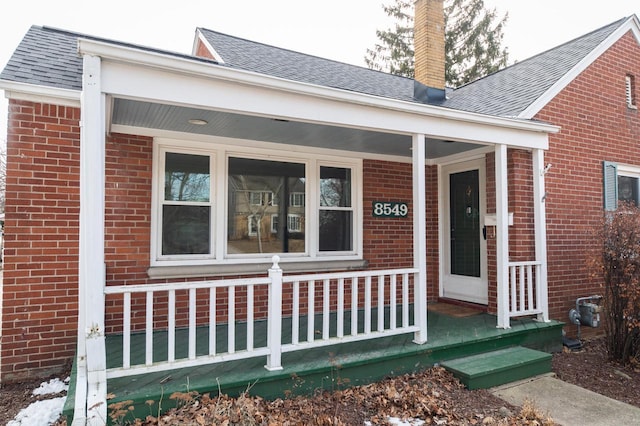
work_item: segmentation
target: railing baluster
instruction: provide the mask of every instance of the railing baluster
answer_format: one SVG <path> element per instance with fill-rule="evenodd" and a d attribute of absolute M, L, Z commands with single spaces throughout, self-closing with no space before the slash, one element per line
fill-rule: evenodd
<path fill-rule="evenodd" d="M 372 307 L 371 294 L 372 293 L 371 288 L 371 276 L 367 275 L 365 279 L 365 305 L 364 310 L 365 308 L 364 330 L 365 334 L 370 334 L 371 330 L 371 311 Z"/>
<path fill-rule="evenodd" d="M 308 280 L 308 307 L 307 312 L 308 316 L 307 323 L 307 341 L 310 343 L 314 341 L 314 335 L 315 323 L 314 325 L 315 317 L 315 280 Z"/>
<path fill-rule="evenodd" d="M 344 335 L 344 278 L 340 278 L 338 281 L 337 308 L 337 337 L 341 339 Z"/>
<path fill-rule="evenodd" d="M 254 285 L 249 285 L 247 289 L 247 329 L 246 344 L 248 352 L 254 350 Z"/>
<path fill-rule="evenodd" d="M 402 306 L 403 304 L 402 311 L 402 325 L 404 328 L 409 327 L 409 273 L 403 274 L 402 291 Z M 415 275 L 414 278 L 415 280 Z"/>
<path fill-rule="evenodd" d="M 231 354 L 235 353 L 235 295 L 235 287 L 231 285 L 228 289 L 228 344 L 227 353 Z"/>
<path fill-rule="evenodd" d="M 326 279 L 323 282 L 323 326 L 322 336 L 323 340 L 329 340 L 330 322 L 330 280 Z"/>
<path fill-rule="evenodd" d="M 131 292 L 125 292 L 123 302 L 123 368 L 127 369 L 130 368 L 131 342 Z"/>
<path fill-rule="evenodd" d="M 217 326 L 217 317 L 216 319 L 217 312 L 216 305 L 217 301 L 216 296 L 216 287 L 209 288 L 209 355 L 213 356 L 216 352 Z"/>
<path fill-rule="evenodd" d="M 176 291 L 173 289 L 169 290 L 168 299 L 168 360 L 170 362 L 175 362 L 175 327 L 176 329 L 175 315 L 176 305 L 175 307 L 176 297 Z"/>
<path fill-rule="evenodd" d="M 527 292 L 528 301 L 528 305 L 526 309 L 531 310 L 535 309 L 533 295 L 533 277 L 532 273 L 533 273 L 532 267 L 531 265 L 527 265 L 526 269 L 527 277 L 527 287 L 528 293 Z"/>
<path fill-rule="evenodd" d="M 153 304 L 154 292 L 149 290 L 146 294 L 146 322 L 145 339 L 146 343 L 145 356 L 145 365 L 153 365 L 153 308 Z"/>
<path fill-rule="evenodd" d="M 188 354 L 189 359 L 195 359 L 196 355 L 196 289 L 192 287 L 189 291 L 189 314 Z"/>
<path fill-rule="evenodd" d="M 351 335 L 356 337 L 358 330 L 358 308 L 359 310 L 358 301 L 358 277 L 353 277 L 351 281 Z"/>
<path fill-rule="evenodd" d="M 510 266 L 510 285 L 511 291 L 510 312 L 513 313 L 518 311 L 517 303 L 517 297 L 516 290 L 517 282 L 516 271 L 516 267 Z"/>
<path fill-rule="evenodd" d="M 378 275 L 378 298 L 377 305 L 378 313 L 377 317 L 378 321 L 378 332 L 384 331 L 384 317 L 385 311 L 384 300 L 385 290 L 384 286 L 385 280 L 385 275 Z"/>
<path fill-rule="evenodd" d="M 521 266 L 517 269 L 519 269 L 519 297 L 520 295 L 519 311 L 524 311 L 526 306 L 525 299 L 527 293 L 525 287 L 525 278 L 526 280 L 525 271 L 525 266 Z"/>
<path fill-rule="evenodd" d="M 397 287 L 396 283 L 397 275 L 393 273 L 390 277 L 390 329 L 395 330 L 397 326 L 397 314 L 396 310 L 397 298 Z"/>
<path fill-rule="evenodd" d="M 297 345 L 299 342 L 300 313 L 300 282 L 296 280 L 293 284 L 293 297 L 292 306 L 293 310 L 292 315 L 292 344 Z"/>

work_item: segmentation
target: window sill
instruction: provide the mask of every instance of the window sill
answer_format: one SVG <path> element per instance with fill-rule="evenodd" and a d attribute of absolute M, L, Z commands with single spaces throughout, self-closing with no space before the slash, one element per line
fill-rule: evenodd
<path fill-rule="evenodd" d="M 239 264 L 202 265 L 176 266 L 155 266 L 148 268 L 147 272 L 149 277 L 153 279 L 161 279 L 184 278 L 239 275 L 256 274 L 267 274 L 273 262 L 260 262 L 262 263 Z M 322 272 L 352 270 L 362 269 L 368 267 L 368 261 L 360 259 L 361 260 L 320 260 L 300 262 L 288 262 L 282 259 L 279 265 L 285 273 Z"/>

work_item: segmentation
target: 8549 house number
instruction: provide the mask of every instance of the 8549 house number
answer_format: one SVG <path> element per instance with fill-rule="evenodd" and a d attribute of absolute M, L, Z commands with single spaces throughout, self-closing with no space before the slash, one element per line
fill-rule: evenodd
<path fill-rule="evenodd" d="M 392 202 L 374 201 L 372 204 L 372 213 L 373 217 L 402 218 L 408 216 L 408 207 L 407 203 L 401 202 Z"/>

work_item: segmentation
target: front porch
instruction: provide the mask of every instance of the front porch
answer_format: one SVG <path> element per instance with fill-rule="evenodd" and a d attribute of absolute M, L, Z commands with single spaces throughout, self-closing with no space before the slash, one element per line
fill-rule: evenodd
<path fill-rule="evenodd" d="M 107 392 L 115 396 L 107 404 L 131 400 L 135 416 L 144 417 L 149 414 L 150 407 L 146 401 L 154 401 L 152 411 L 157 410 L 159 401 L 165 411 L 176 404 L 169 396 L 175 392 L 196 391 L 201 394 L 222 392 L 234 397 L 244 391 L 267 398 L 285 397 L 291 395 L 311 393 L 319 389 L 329 390 L 369 383 L 393 374 L 397 375 L 428 368 L 443 361 L 513 346 L 523 346 L 549 352 L 560 350 L 562 343 L 562 323 L 556 321 L 542 322 L 527 317 L 513 318 L 509 329 L 496 328 L 496 317 L 479 310 L 456 307 L 455 312 L 436 309 L 436 305 L 430 305 L 428 310 L 429 338 L 427 343 L 420 345 L 414 343 L 412 333 L 394 335 L 378 339 L 331 345 L 282 353 L 282 370 L 269 371 L 265 368 L 265 357 L 239 359 L 212 364 L 153 372 L 131 376 L 111 378 L 107 380 Z M 123 339 L 122 333 L 107 336 L 107 367 L 111 370 L 122 367 Z M 175 334 L 177 352 L 176 357 L 187 356 L 189 332 Z M 64 412 L 70 422 L 73 417 L 76 379 L 75 371 Z M 238 351 L 246 350 L 246 321 L 234 328 Z M 220 323 L 217 327 L 216 338 L 221 350 L 226 350 L 229 326 Z M 154 336 L 155 347 L 165 356 L 169 334 L 156 332 Z M 254 327 L 257 344 L 262 339 L 266 344 L 266 321 L 256 321 Z M 206 353 L 209 327 L 198 327 L 197 334 L 203 344 L 196 352 Z M 145 360 L 144 344 L 132 344 L 131 360 Z M 283 341 L 291 341 L 291 317 L 283 321 Z M 304 320 L 299 328 L 304 329 L 309 325 Z M 144 339 L 144 334 L 132 337 Z"/>

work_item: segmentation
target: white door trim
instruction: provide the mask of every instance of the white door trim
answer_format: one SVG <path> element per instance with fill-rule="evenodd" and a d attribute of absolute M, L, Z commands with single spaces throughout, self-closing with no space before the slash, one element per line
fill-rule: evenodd
<path fill-rule="evenodd" d="M 439 203 L 438 207 L 439 225 L 439 296 L 475 303 L 488 304 L 487 246 L 486 241 L 482 236 L 482 229 L 486 212 L 486 157 L 481 158 L 440 166 L 438 176 Z M 479 188 L 480 254 L 480 278 L 454 276 L 450 275 L 450 252 L 449 199 L 449 174 L 462 172 L 470 170 L 478 170 Z M 473 290 L 469 292 L 461 292 L 456 289 L 466 287 Z"/>

